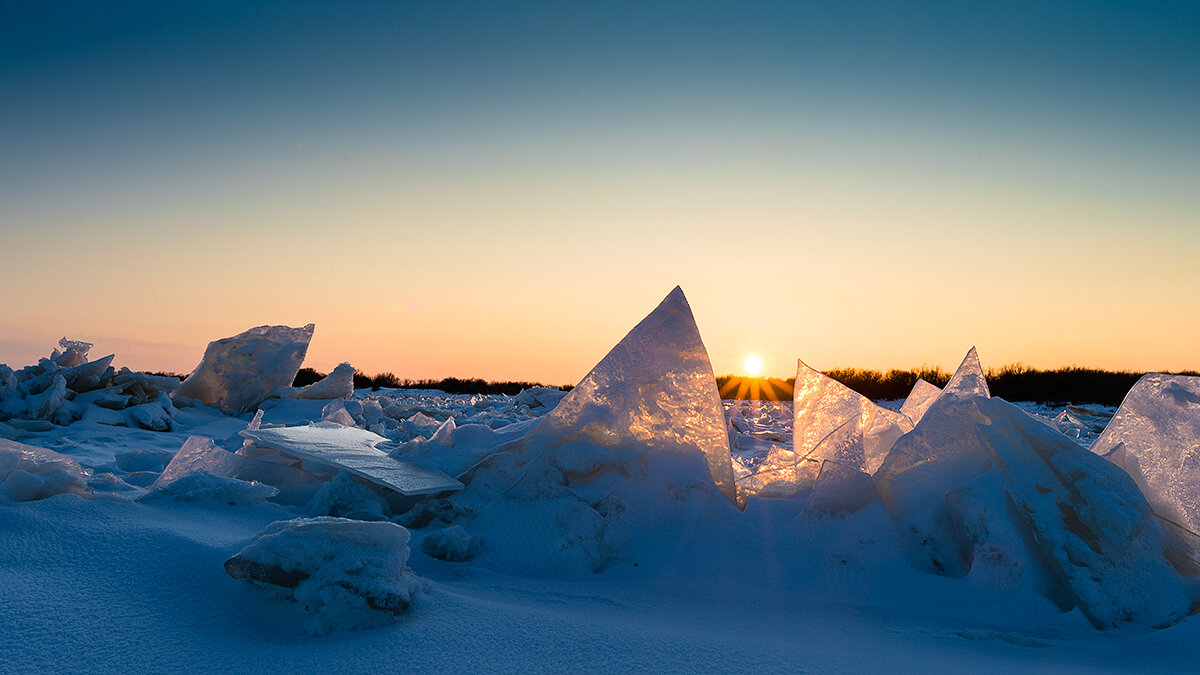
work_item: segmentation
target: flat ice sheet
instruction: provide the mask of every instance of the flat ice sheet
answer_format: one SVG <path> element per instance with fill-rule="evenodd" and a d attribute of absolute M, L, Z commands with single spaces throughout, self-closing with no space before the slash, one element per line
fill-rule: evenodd
<path fill-rule="evenodd" d="M 240 431 L 240 435 L 264 446 L 272 448 L 299 459 L 316 461 L 343 469 L 372 482 L 406 495 L 424 495 L 462 489 L 463 483 L 441 472 L 391 457 L 374 447 L 387 439 L 372 432 L 352 427 L 320 423 L 312 425 Z"/>

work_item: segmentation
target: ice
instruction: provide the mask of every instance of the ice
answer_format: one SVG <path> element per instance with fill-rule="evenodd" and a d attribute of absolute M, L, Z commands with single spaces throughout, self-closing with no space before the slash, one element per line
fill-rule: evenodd
<path fill-rule="evenodd" d="M 978 396 L 988 397 L 990 394 L 977 352 L 974 346 L 968 352 L 950 380 L 943 389 L 941 396 L 959 398 L 968 398 Z"/>
<path fill-rule="evenodd" d="M 59 340 L 59 347 L 53 351 L 50 360 L 62 368 L 72 368 L 86 363 L 88 353 L 94 344 L 81 341 L 73 341 L 64 337 Z"/>
<path fill-rule="evenodd" d="M 1075 405 L 1067 405 L 1052 421 L 1054 426 L 1065 435 L 1083 441 L 1093 442 L 1105 429 L 1115 413 L 1114 409 L 1101 406 Z"/>
<path fill-rule="evenodd" d="M 1109 424 L 1092 446 L 1092 451 L 1106 457 L 1129 473 L 1161 516 L 1173 520 L 1195 532 L 1200 532 L 1200 377 L 1170 375 L 1151 373 L 1142 377 L 1129 392 Z"/>
<path fill-rule="evenodd" d="M 451 526 L 427 533 L 421 543 L 421 551 L 432 557 L 452 562 L 458 562 L 471 559 L 477 553 L 479 545 L 478 539 L 470 534 L 462 527 L 458 525 Z"/>
<path fill-rule="evenodd" d="M 929 409 L 918 427 L 898 441 L 874 479 L 917 564 L 930 572 L 953 576 L 967 575 L 975 557 L 985 550 L 1002 550 L 1021 559 L 1031 570 L 1029 583 L 1042 586 L 1046 594 L 1061 605 L 1078 607 L 1096 628 L 1111 628 L 1129 622 L 1152 626 L 1168 625 L 1186 616 L 1191 608 L 1192 588 L 1169 563 L 1165 553 L 1166 537 L 1135 484 L 1123 473 L 1017 407 L 999 399 L 942 397 Z"/>
<path fill-rule="evenodd" d="M 515 398 L 515 404 L 523 405 L 532 410 L 542 409 L 544 411 L 552 410 L 568 393 L 557 388 L 547 387 L 534 387 L 520 391 Z"/>
<path fill-rule="evenodd" d="M 54 451 L 5 439 L 0 439 L 0 501 L 22 502 L 38 500 L 64 493 L 70 493 L 82 495 L 91 494 L 92 490 L 87 483 L 88 472 L 75 460 Z"/>
<path fill-rule="evenodd" d="M 281 326 L 258 326 L 235 336 L 210 342 L 200 363 L 172 395 L 197 400 L 204 404 L 239 413 L 251 410 L 266 398 L 267 394 L 278 387 L 290 386 L 303 361 L 314 330 L 313 323 L 300 328 Z"/>
<path fill-rule="evenodd" d="M 918 379 L 906 400 L 901 408 L 900 412 L 907 417 L 913 426 L 917 424 L 937 397 L 942 393 L 942 389 L 922 379 Z"/>
<path fill-rule="evenodd" d="M 348 398 L 354 394 L 353 378 L 356 371 L 351 364 L 343 362 L 324 378 L 318 381 L 301 388 L 296 394 L 296 398 L 305 399 L 329 399 Z"/>
<path fill-rule="evenodd" d="M 66 399 L 67 391 L 66 380 L 61 374 L 55 374 L 49 387 L 40 393 L 27 396 L 24 401 L 25 405 L 25 416 L 32 419 L 48 420 L 57 412 Z"/>
<path fill-rule="evenodd" d="M 805 513 L 824 514 L 828 515 L 852 513 L 871 503 L 879 501 L 880 497 L 870 475 L 854 467 L 831 460 L 825 460 L 804 508 Z"/>
<path fill-rule="evenodd" d="M 794 398 L 793 451 L 801 464 L 797 467 L 799 476 L 809 475 L 812 481 L 824 460 L 829 460 L 870 473 L 877 469 L 894 442 L 912 427 L 902 414 L 876 406 L 867 398 L 813 369 L 802 361 L 798 361 Z"/>
<path fill-rule="evenodd" d="M 350 473 L 343 471 L 321 487 L 304 509 L 308 514 L 316 516 L 335 516 L 361 520 L 385 520 L 388 509 L 386 499 L 375 490 L 361 483 Z"/>
<path fill-rule="evenodd" d="M 307 426 L 249 430 L 240 432 L 243 437 L 251 439 L 257 444 L 274 449 L 302 460 L 310 460 L 350 472 L 404 495 L 425 495 L 461 489 L 463 484 L 441 472 L 391 457 L 374 447 L 388 439 L 369 431 L 327 422 Z"/>
<path fill-rule="evenodd" d="M 276 521 L 256 535 L 246 547 L 225 562 L 224 568 L 231 577 L 290 589 L 295 600 L 315 615 L 313 630 L 318 633 L 379 625 L 381 619 L 397 615 L 408 608 L 414 595 L 427 587 L 426 582 L 407 567 L 410 533 L 399 525 L 387 521 L 367 522 L 328 517 Z"/>
<path fill-rule="evenodd" d="M 527 440 L 549 450 L 570 443 L 586 442 L 605 448 L 636 448 L 645 452 L 648 461 L 660 453 L 682 453 L 703 456 L 714 484 L 731 502 L 738 500 L 723 409 L 708 355 L 683 291 L 677 286 L 647 317 L 632 329 L 553 410 L 545 415 Z"/>
<path fill-rule="evenodd" d="M 260 504 L 279 494 L 279 489 L 262 483 L 214 474 L 206 470 L 198 470 L 186 474 L 163 486 L 153 486 L 150 491 L 141 497 L 138 501 L 165 500 L 184 502 L 206 502 L 231 505 Z"/>

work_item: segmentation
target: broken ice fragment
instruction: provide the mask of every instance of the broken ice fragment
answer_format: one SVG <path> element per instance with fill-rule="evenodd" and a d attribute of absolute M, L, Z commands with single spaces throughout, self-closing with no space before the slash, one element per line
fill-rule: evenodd
<path fill-rule="evenodd" d="M 355 370 L 351 364 L 343 362 L 324 378 L 318 381 L 303 387 L 296 394 L 296 398 L 303 399 L 330 399 L 347 398 L 353 395 L 354 390 L 353 381 Z"/>
<path fill-rule="evenodd" d="M 807 513 L 828 514 L 843 514 L 852 513 L 873 502 L 879 501 L 879 494 L 870 475 L 851 466 L 830 460 L 825 460 L 821 465 L 820 472 L 803 510 Z"/>
<path fill-rule="evenodd" d="M 285 326 L 262 326 L 250 329 L 238 335 L 210 342 L 200 363 L 178 388 L 173 396 L 194 399 L 202 403 L 238 413 L 249 411 L 265 399 L 268 393 L 278 387 L 290 385 L 302 363 L 314 330 L 313 323 L 301 328 L 293 328 Z"/>
<path fill-rule="evenodd" d="M 913 426 L 917 424 L 929 407 L 941 393 L 942 389 L 922 379 L 918 379 L 901 408 L 900 412 L 907 417 Z"/>
<path fill-rule="evenodd" d="M 306 426 L 245 430 L 239 433 L 257 443 L 302 460 L 309 460 L 350 472 L 377 484 L 405 495 L 424 495 L 462 489 L 462 483 L 441 472 L 394 458 L 374 447 L 388 439 L 369 431 L 326 422 Z"/>
<path fill-rule="evenodd" d="M 648 458 L 659 452 L 694 454 L 702 457 L 718 490 L 734 503 L 738 501 L 725 417 L 711 364 L 690 308 L 681 289 L 677 286 L 645 319 L 632 329 L 553 410 L 546 414 L 529 437 L 530 442 L 553 448 L 570 441 L 586 441 L 602 447 L 650 449 Z"/>
<path fill-rule="evenodd" d="M 1129 392 L 1111 421 L 1091 448 L 1092 452 L 1105 456 L 1133 477 L 1159 515 L 1177 522 L 1195 532 L 1200 531 L 1200 377 L 1176 376 L 1152 373 L 1143 376 Z"/>
<path fill-rule="evenodd" d="M 75 460 L 54 451 L 5 439 L 0 439 L 0 500 L 19 502 L 38 500 L 64 493 L 85 495 L 93 492 L 85 480 L 89 472 L 81 467 Z"/>
<path fill-rule="evenodd" d="M 976 396 L 989 397 L 990 393 L 987 384 L 975 347 L 971 347 L 964 359 L 942 391 L 941 397 L 968 398 Z"/>

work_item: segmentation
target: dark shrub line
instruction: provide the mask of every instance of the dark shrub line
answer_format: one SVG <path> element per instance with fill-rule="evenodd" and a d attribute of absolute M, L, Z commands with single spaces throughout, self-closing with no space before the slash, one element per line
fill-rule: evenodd
<path fill-rule="evenodd" d="M 371 376 L 356 370 L 354 377 L 354 389 L 376 389 L 382 388 L 413 389 L 434 389 L 453 394 L 499 394 L 514 395 L 525 389 L 548 386 L 537 382 L 517 381 L 486 381 L 480 378 L 466 378 L 419 379 L 401 378 L 390 372 L 386 372 Z M 326 375 L 308 367 L 301 368 L 291 386 L 304 386 L 320 380 Z M 570 385 L 556 387 L 565 391 L 572 389 Z"/>

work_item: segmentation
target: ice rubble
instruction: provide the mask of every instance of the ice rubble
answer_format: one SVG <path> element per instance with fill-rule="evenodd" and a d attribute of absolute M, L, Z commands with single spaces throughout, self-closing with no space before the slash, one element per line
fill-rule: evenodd
<path fill-rule="evenodd" d="M 0 420 L 40 420 L 64 426 L 81 419 L 117 426 L 139 427 L 159 431 L 173 430 L 176 411 L 167 394 L 180 385 L 178 379 L 130 372 L 126 367 L 116 372 L 112 366 L 113 354 L 91 362 L 86 359 L 92 344 L 63 338 L 50 357 L 41 359 L 38 364 L 15 371 L 0 363 Z M 15 437 L 20 434 L 3 433 Z"/>
<path fill-rule="evenodd" d="M 1002 559 L 1025 586 L 1043 591 L 1064 610 L 1077 606 L 1096 628 L 1111 628 L 1130 622 L 1163 627 L 1184 618 L 1193 609 L 1195 586 L 1167 561 L 1168 537 L 1130 477 L 1013 405 L 999 399 L 942 394 L 914 430 L 898 440 L 874 478 L 877 487 L 905 539 L 914 562 L 928 571 L 949 576 L 966 576 L 977 559 L 988 565 Z"/>
<path fill-rule="evenodd" d="M 406 610 L 415 594 L 424 590 L 428 584 L 408 567 L 410 532 L 393 522 L 368 522 L 328 517 L 276 521 L 256 535 L 246 547 L 225 562 L 225 570 L 232 577 L 288 589 L 296 601 L 315 614 L 314 632 L 324 633 L 334 629 L 369 627 Z"/>
<path fill-rule="evenodd" d="M 187 398 L 240 414 L 252 410 L 278 387 L 289 387 L 302 364 L 314 331 L 314 323 L 299 328 L 285 326 L 259 326 L 234 336 L 210 342 L 201 361 L 173 395 L 177 398 Z"/>
<path fill-rule="evenodd" d="M 1200 377 L 1151 373 L 1143 376 L 1129 392 L 1109 424 L 1091 447 L 1092 451 L 1107 458 L 1130 474 L 1150 501 L 1159 515 L 1176 522 L 1194 532 L 1200 532 Z"/>
<path fill-rule="evenodd" d="M 296 394 L 296 398 L 305 399 L 330 399 L 347 398 L 351 396 L 354 390 L 353 381 L 355 370 L 351 364 L 343 362 L 325 377 L 318 381 L 303 387 Z"/>
<path fill-rule="evenodd" d="M 76 461 L 66 456 L 50 450 L 0 438 L 0 501 L 22 502 L 42 499 L 63 493 L 90 494 L 93 489 L 87 485 L 88 472 Z"/>

